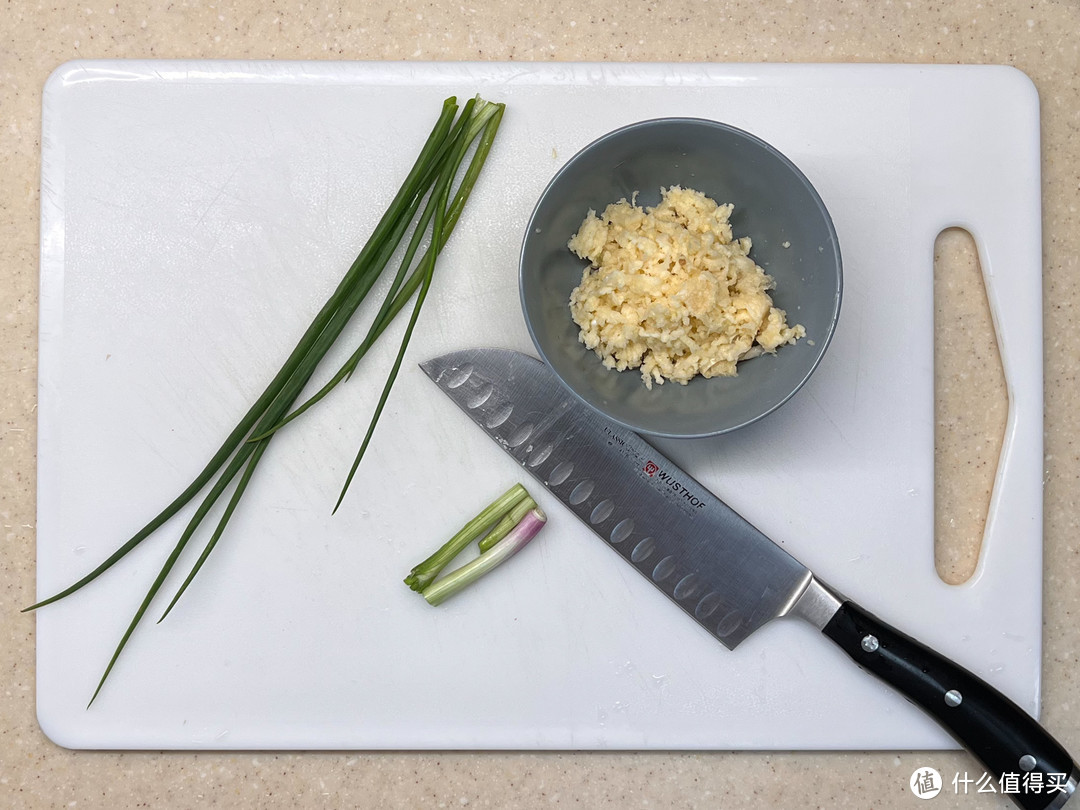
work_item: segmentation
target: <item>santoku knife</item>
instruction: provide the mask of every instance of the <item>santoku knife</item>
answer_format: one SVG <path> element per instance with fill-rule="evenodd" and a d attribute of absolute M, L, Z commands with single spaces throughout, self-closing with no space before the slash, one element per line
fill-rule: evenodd
<path fill-rule="evenodd" d="M 860 666 L 883 680 L 933 717 L 997 778 L 1038 780 L 1042 790 L 1009 793 L 1018 806 L 1032 810 L 1063 807 L 1075 793 L 1080 771 L 1068 753 L 1028 714 L 984 681 L 844 598 L 635 433 L 612 422 L 577 400 L 542 362 L 521 353 L 498 349 L 473 349 L 453 353 L 420 364 L 424 371 L 469 417 L 614 550 L 730 650 L 773 618 L 795 617 L 813 624 Z"/>

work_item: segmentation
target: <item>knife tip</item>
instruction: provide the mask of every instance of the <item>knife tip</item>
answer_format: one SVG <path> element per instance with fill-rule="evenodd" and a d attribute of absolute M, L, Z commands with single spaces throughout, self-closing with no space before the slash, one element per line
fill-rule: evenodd
<path fill-rule="evenodd" d="M 432 378 L 436 377 L 436 366 L 440 358 L 432 358 L 418 363 L 419 368 L 428 376 Z"/>

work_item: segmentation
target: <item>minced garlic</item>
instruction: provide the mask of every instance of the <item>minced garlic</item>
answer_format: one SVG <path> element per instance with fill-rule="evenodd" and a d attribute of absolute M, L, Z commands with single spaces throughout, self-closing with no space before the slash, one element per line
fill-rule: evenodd
<path fill-rule="evenodd" d="M 662 200 L 656 207 L 646 209 L 624 199 L 609 205 L 600 217 L 591 209 L 567 247 L 590 263 L 570 298 L 570 312 L 580 330 L 579 339 L 611 369 L 639 368 L 646 387 L 669 380 L 685 384 L 694 377 L 735 376 L 737 362 L 794 342 L 806 334 L 802 325 L 788 326 L 785 311 L 775 307 L 768 292 L 775 283 L 749 256 L 750 238 L 733 239 L 729 218 L 734 206 L 719 204 L 697 191 L 676 186 L 661 190 Z"/>

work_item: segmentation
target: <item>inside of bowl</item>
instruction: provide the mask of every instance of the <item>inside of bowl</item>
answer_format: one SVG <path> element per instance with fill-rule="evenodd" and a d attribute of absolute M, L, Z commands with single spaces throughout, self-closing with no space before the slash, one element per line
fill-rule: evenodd
<path fill-rule="evenodd" d="M 699 436 L 721 433 L 759 419 L 788 400 L 812 372 L 829 342 L 838 311 L 841 283 L 839 248 L 829 215 L 811 185 L 789 161 L 764 142 L 726 125 L 693 119 L 666 119 L 633 125 L 599 139 L 569 161 L 555 177 L 536 207 L 523 243 L 521 262 L 521 294 L 527 322 L 538 350 L 568 387 L 590 404 L 621 423 L 650 435 Z M 751 258 L 775 279 L 774 304 L 787 311 L 789 322 L 804 325 L 807 337 L 775 353 L 740 363 L 737 377 L 694 379 L 687 386 L 669 382 L 646 389 L 637 370 L 617 372 L 604 368 L 599 358 L 581 344 L 568 305 L 571 290 L 580 283 L 585 264 L 565 246 L 590 209 L 600 213 L 610 203 L 637 195 L 636 203 L 648 207 L 659 202 L 661 188 L 675 185 L 693 188 L 721 203 L 734 204 L 731 221 L 735 238 L 752 238 Z"/>

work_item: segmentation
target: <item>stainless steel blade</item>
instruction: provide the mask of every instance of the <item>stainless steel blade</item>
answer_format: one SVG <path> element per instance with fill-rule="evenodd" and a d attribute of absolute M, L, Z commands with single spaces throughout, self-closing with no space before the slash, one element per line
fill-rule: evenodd
<path fill-rule="evenodd" d="M 519 353 L 491 348 L 456 352 L 422 364 L 423 369 L 466 413 L 601 538 L 727 647 L 733 648 L 769 620 L 789 614 L 810 622 L 845 652 L 851 660 L 905 696 L 945 728 L 1000 780 L 1017 769 L 1048 779 L 1051 773 L 1063 781 L 1062 792 L 1056 797 L 1011 796 L 1023 808 L 1059 808 L 1076 793 L 1080 768 L 1062 746 L 1021 708 L 980 678 L 841 596 L 632 431 L 613 424 L 568 392 L 542 362 Z"/>
<path fill-rule="evenodd" d="M 544 363 L 518 352 L 484 348 L 456 352 L 420 364 L 424 371 L 466 414 L 611 547 L 725 645 L 732 649 L 762 625 L 788 612 L 813 582 L 811 572 L 635 433 L 605 419 L 567 391 Z"/>

